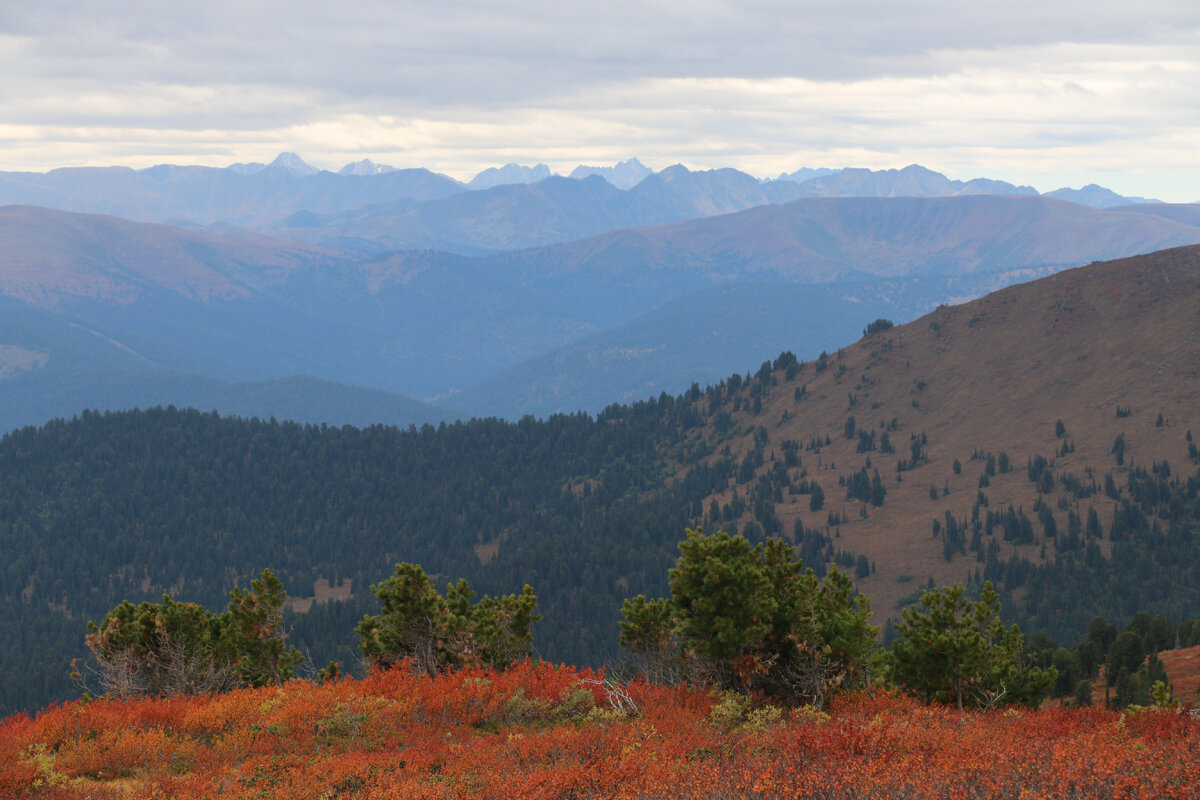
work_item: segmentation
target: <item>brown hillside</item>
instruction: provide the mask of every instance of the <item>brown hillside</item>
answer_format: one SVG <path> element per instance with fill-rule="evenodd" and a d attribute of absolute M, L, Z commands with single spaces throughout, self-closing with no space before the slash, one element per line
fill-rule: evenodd
<path fill-rule="evenodd" d="M 777 370 L 759 414 L 750 413 L 749 387 L 739 390 L 738 435 L 727 442 L 738 461 L 753 447 L 753 431 L 763 425 L 769 436 L 764 474 L 787 438 L 801 443 L 802 467 L 788 470 L 795 483 L 804 472 L 825 490 L 825 509 L 810 511 L 808 494 L 787 495 L 776 511 L 788 535 L 796 521 L 836 534 L 835 547 L 868 556 L 877 569 L 859 585 L 872 600 L 877 622 L 898 616 L 897 602 L 932 577 L 938 585 L 965 580 L 980 564 L 969 550 L 947 562 L 931 524 L 948 513 L 969 522 L 988 454 L 1008 453 L 1012 471 L 994 476 L 983 490 L 991 510 L 1020 506 L 1033 521 L 1039 540 L 1019 549 L 1031 561 L 1043 557 L 1042 528 L 1032 510 L 1040 494 L 1027 475 L 1027 461 L 1041 455 L 1051 462 L 1057 483 L 1044 500 L 1053 509 L 1058 529 L 1065 532 L 1070 508 L 1084 519 L 1093 504 L 1107 529 L 1114 501 L 1103 493 L 1105 476 L 1111 472 L 1120 488 L 1129 465 L 1168 460 L 1176 471 L 1188 464 L 1186 431 L 1200 432 L 1200 249 L 1194 246 L 1077 268 L 956 306 L 943 307 L 916 321 L 863 339 L 829 356 L 827 369 L 819 373 L 811 362 L 789 381 Z M 869 461 L 888 491 L 882 508 L 847 499 L 839 478 L 848 479 Z M 857 439 L 846 439 L 843 426 L 852 415 L 858 429 L 880 433 L 895 420 L 889 435 L 896 454 L 856 453 Z M 1082 501 L 1067 493 L 1060 478 L 1066 473 L 1098 485 L 1101 491 Z M 924 435 L 926 462 L 899 473 L 897 463 L 911 458 L 910 439 Z M 1126 441 L 1125 465 L 1119 467 L 1111 450 L 1118 434 Z M 1013 554 L 1013 546 L 1001 542 L 1001 559 Z M 1065 436 L 1056 436 L 1056 421 L 1065 423 Z M 814 453 L 810 441 L 831 441 Z M 798 403 L 794 393 L 804 385 L 807 395 Z M 728 503 L 733 488 L 715 497 Z M 831 512 L 846 520 L 830 526 Z M 738 522 L 741 527 L 753 519 L 749 511 Z M 739 486 L 743 499 L 753 484 Z"/>
<path fill-rule="evenodd" d="M 1168 682 L 1171 687 L 1173 699 L 1192 708 L 1200 707 L 1200 645 L 1184 648 L 1160 651 L 1157 655 L 1166 673 Z M 1101 704 L 1106 695 L 1106 680 L 1104 667 L 1101 666 L 1097 677 L 1091 680 L 1093 704 Z M 1066 698 L 1066 702 L 1070 703 L 1070 698 Z"/>
<path fill-rule="evenodd" d="M 1178 650 L 1163 651 L 1159 655 L 1173 689 L 1174 698 L 1194 706 L 1200 705 L 1200 645 Z"/>

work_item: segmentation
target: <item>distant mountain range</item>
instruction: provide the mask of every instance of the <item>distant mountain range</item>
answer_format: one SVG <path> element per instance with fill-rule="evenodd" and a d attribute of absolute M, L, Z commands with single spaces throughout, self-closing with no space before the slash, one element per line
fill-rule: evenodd
<path fill-rule="evenodd" d="M 28 425 L 84 407 L 202 403 L 227 412 L 271 415 L 270 404 L 238 401 L 233 383 L 248 397 L 264 397 L 262 384 L 302 375 L 347 387 L 376 389 L 351 401 L 346 389 L 313 391 L 361 409 L 377 403 L 380 420 L 422 422 L 447 416 L 595 411 L 615 401 L 678 391 L 788 348 L 809 359 L 879 317 L 906 321 L 941 303 L 955 301 L 1080 263 L 1200 242 L 1200 207 L 1155 205 L 1103 210 L 1038 196 L 971 195 L 945 198 L 805 198 L 663 225 L 618 230 L 542 248 L 475 256 L 435 251 L 404 251 L 372 255 L 229 229 L 203 231 L 29 207 L 0 208 L 0 397 L 0 426 Z M 514 191 L 587 190 L 599 198 L 687 199 L 692 208 L 718 209 L 793 183 L 749 184 L 737 172 L 695 173 L 679 168 L 658 173 L 625 193 L 594 176 L 581 182 L 556 177 L 529 187 L 501 187 L 465 195 L 485 199 Z M 441 410 L 409 403 L 404 397 L 438 398 Z M 199 392 L 186 376 L 222 383 Z M 328 420 L 363 419 L 329 409 Z"/>
<path fill-rule="evenodd" d="M 291 152 L 271 161 L 218 168 L 162 165 L 147 169 L 69 168 L 43 173 L 0 173 L 0 215 L 0 430 L 75 413 L 90 405 L 107 408 L 174 403 L 260 416 L 289 414 L 306 421 L 421 423 L 460 416 L 598 410 L 609 403 L 685 389 L 787 348 L 811 358 L 879 316 L 904 321 L 935 307 L 1074 265 L 1200 241 L 1200 206 L 1134 203 L 1096 185 L 1039 196 L 1033 188 L 989 180 L 955 181 L 917 164 L 897 170 L 803 168 L 766 181 L 733 169 L 693 171 L 679 164 L 654 172 L 634 158 L 612 166 L 580 166 L 563 178 L 544 165 L 488 168 L 467 184 L 423 169 L 398 169 L 363 159 L 334 172 L 318 170 Z"/>
<path fill-rule="evenodd" d="M 165 165 L 138 170 L 119 167 L 60 168 L 46 173 L 0 172 L 0 204 L 25 204 L 86 213 L 106 213 L 141 221 L 191 225 L 230 224 L 245 227 L 273 226 L 294 214 L 336 215 L 381 205 L 380 211 L 391 214 L 454 195 L 506 186 L 528 186 L 555 178 L 544 164 L 531 167 L 514 164 L 484 170 L 467 184 L 425 169 L 398 169 L 365 160 L 349 164 L 336 173 L 316 169 L 293 153 L 283 153 L 269 164 L 241 163 L 225 168 Z M 968 194 L 1038 194 L 1034 188 L 985 179 L 955 181 L 916 164 L 899 170 L 840 169 L 801 169 L 766 182 L 732 169 L 691 172 L 678 165 L 656 173 L 633 158 L 611 167 L 581 166 L 572 170 L 569 180 L 583 181 L 595 175 L 622 192 L 633 191 L 655 174 L 671 183 L 673 174 L 716 175 L 718 184 L 765 184 L 759 194 L 742 189 L 738 207 L 716 202 L 708 212 L 695 200 L 700 213 L 726 213 L 769 202 L 783 202 L 800 197 L 941 197 Z M 1147 201 L 1142 198 L 1122 197 L 1100 186 L 1052 191 L 1050 195 L 1099 208 Z M 643 214 L 636 223 L 614 222 L 619 225 L 655 223 Z M 636 198 L 625 205 L 637 206 Z"/>
<path fill-rule="evenodd" d="M 562 243 L 608 231 L 713 216 L 796 199 L 802 188 L 791 182 L 762 183 L 750 176 L 732 169 L 694 172 L 677 165 L 648 177 L 629 190 L 620 190 L 596 174 L 583 179 L 550 177 L 533 184 L 507 184 L 480 191 L 463 192 L 429 201 L 372 205 L 326 216 L 305 212 L 291 216 L 267 230 L 274 235 L 307 242 L 373 252 L 407 249 L 428 249 L 476 255 Z"/>

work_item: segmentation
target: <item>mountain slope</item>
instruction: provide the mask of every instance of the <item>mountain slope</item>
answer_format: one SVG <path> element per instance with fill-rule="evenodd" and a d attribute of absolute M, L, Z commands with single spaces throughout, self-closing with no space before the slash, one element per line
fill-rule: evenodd
<path fill-rule="evenodd" d="M 806 477 L 821 484 L 828 499 L 821 509 L 811 509 L 809 495 L 794 495 L 775 505 L 781 531 L 790 532 L 798 522 L 811 530 L 838 532 L 837 548 L 867 556 L 874 569 L 859 585 L 872 598 L 879 619 L 896 614 L 896 603 L 914 588 L 904 580 L 965 581 L 984 565 L 984 555 L 961 543 L 944 550 L 947 511 L 956 521 L 972 519 L 981 494 L 988 500 L 981 513 L 1021 507 L 1039 531 L 1026 545 L 996 538 L 1001 562 L 1013 557 L 1037 562 L 1069 553 L 1066 544 L 1044 533 L 1035 513 L 1043 500 L 1060 533 L 1070 530 L 1070 513 L 1083 520 L 1094 507 L 1106 531 L 1122 502 L 1130 501 L 1132 467 L 1169 462 L 1186 481 L 1199 463 L 1186 435 L 1200 428 L 1200 247 L 1187 247 L 1065 271 L 1031 283 L 1014 286 L 960 306 L 944 307 L 914 322 L 872 336 L 837 352 L 817 374 L 810 365 L 791 381 L 757 389 L 765 396 L 761 414 L 733 419 L 767 427 L 770 449 L 778 456 L 783 439 L 799 442 Z M 869 460 L 868 475 L 878 469 L 887 497 L 882 506 L 847 497 L 848 485 Z M 1041 456 L 1053 475 L 1048 487 L 1031 482 L 1026 465 Z M 1004 452 L 1012 468 L 983 478 L 989 458 Z M 755 447 L 748 433 L 731 441 L 733 457 L 740 460 Z M 1188 614 L 1184 598 L 1164 598 L 1171 617 Z M 1063 629 L 1081 625 L 1078 616 L 1041 623 Z M 878 441 L 886 431 L 897 452 L 882 454 Z M 704 501 L 730 502 L 732 487 Z M 875 443 L 860 452 L 860 431 Z M 1114 475 L 1113 497 L 1100 489 Z M 1119 436 L 1124 458 L 1115 455 Z"/>
<path fill-rule="evenodd" d="M 644 268 L 661 272 L 686 269 L 721 277 L 773 274 L 790 281 L 825 282 L 857 273 L 891 277 L 927 273 L 954 275 L 1065 266 L 1200 241 L 1200 227 L 1135 211 L 1090 209 L 1080 205 L 1038 197 L 971 196 L 956 198 L 851 198 L 803 199 L 712 218 L 611 233 L 543 250 L 505 257 L 510 263 L 541 264 L 546 271 L 560 272 Z"/>
<path fill-rule="evenodd" d="M 1102 211 L 1043 198 L 977 196 L 939 199 L 805 199 L 706 219 L 613 232 L 561 245 L 482 258 L 432 252 L 397 252 L 362 260 L 349 252 L 241 233 L 215 234 L 30 208 L 0 209 L 0 293 L 54 312 L 40 322 L 42 334 L 24 336 L 12 325 L 1 344 L 44 355 L 45 325 L 58 325 L 60 346 L 82 341 L 68 332 L 85 332 L 134 373 L 152 367 L 232 382 L 261 381 L 299 375 L 418 397 L 443 396 L 485 380 L 496 373 L 627 322 L 695 292 L 742 283 L 829 284 L 830 296 L 856 299 L 861 316 L 842 330 L 855 331 L 879 315 L 903 322 L 934 306 L 1083 262 L 1200 240 L 1200 227 L 1188 223 L 1192 207 L 1182 207 L 1177 218 L 1125 209 Z M 632 329 L 616 333 L 622 348 L 659 353 L 657 364 L 700 364 L 697 337 L 663 337 L 677 305 L 658 322 L 648 317 L 639 325 L 646 335 L 634 342 Z M 562 387 L 564 401 L 598 409 L 640 386 L 615 370 L 619 382 L 596 384 L 596 374 L 577 373 L 579 385 Z M 730 360 L 759 361 L 759 345 L 776 354 L 810 337 L 798 328 L 778 328 L 772 344 L 728 325 Z M 756 300 L 732 292 L 719 312 L 731 321 L 762 316 Z M 612 196 L 618 191 L 594 178 L 555 184 Z M 521 387 L 517 391 L 477 410 L 485 414 L 518 407 Z M 40 371 L 80 359 L 60 351 L 47 362 L 20 356 Z M 563 373 L 549 361 L 549 374 L 527 372 L 529 384 L 559 381 Z"/>
<path fill-rule="evenodd" d="M 0 635 L 21 645 L 0 651 L 0 690 L 9 705 L 68 693 L 65 664 L 80 651 L 83 626 L 123 598 L 155 597 L 164 591 L 216 607 L 231 580 L 270 566 L 300 598 L 314 598 L 318 585 L 343 587 L 344 603 L 319 604 L 293 620 L 296 637 L 320 663 L 353 655 L 352 627 L 374 600 L 363 588 L 383 578 L 397 561 L 420 561 L 440 582 L 462 576 L 491 594 L 531 582 L 543 604 L 536 645 L 546 658 L 595 663 L 616 658 L 615 621 L 622 597 L 661 596 L 685 526 L 788 537 L 814 570 L 838 564 L 853 570 L 880 623 L 896 616 L 926 582 L 996 580 L 1011 619 L 1070 641 L 1080 637 L 1095 613 L 1122 622 L 1140 608 L 1179 621 L 1200 611 L 1200 445 L 1187 432 L 1200 429 L 1200 246 L 1078 268 L 935 312 L 907 325 L 883 329 L 805 365 L 784 353 L 746 380 L 740 371 L 712 387 L 582 415 L 510 423 L 488 420 L 408 431 L 297 426 L 178 411 L 97 415 L 8 434 L 0 442 L 0 549 L 14 555 L 0 563 Z"/>
<path fill-rule="evenodd" d="M 540 416 L 581 411 L 596 413 L 611 403 L 631 403 L 664 393 L 677 396 L 693 384 L 708 385 L 752 364 L 764 354 L 789 348 L 807 359 L 854 338 L 867 323 L 880 316 L 908 318 L 918 313 L 912 306 L 897 307 L 884 302 L 885 287 L 856 297 L 844 290 L 802 285 L 741 283 L 700 290 L 670 302 L 629 321 L 511 367 L 446 398 L 455 407 L 474 414 L 496 414 L 512 420 L 530 413 Z"/>
<path fill-rule="evenodd" d="M 91 299 L 126 305 L 159 290 L 198 301 L 227 301 L 245 299 L 267 287 L 284 282 L 291 272 L 318 264 L 343 262 L 349 259 L 345 253 L 245 232 L 217 235 L 154 224 L 138 223 L 111 216 L 70 213 L 29 206 L 0 206 L 0 293 L 39 307 L 52 308 L 72 300 Z"/>
<path fill-rule="evenodd" d="M 1127 197 L 1119 195 L 1111 190 L 1094 184 L 1090 184 L 1078 189 L 1062 188 L 1046 193 L 1047 196 L 1087 205 L 1096 208 L 1107 208 L 1132 204 L 1148 204 L 1157 202 L 1140 197 Z"/>
<path fill-rule="evenodd" d="M 418 204 L 410 203 L 365 207 L 323 218 L 307 214 L 288 219 L 272 230 L 275 234 L 317 243 L 350 244 L 361 248 L 430 249 L 472 254 L 547 246 L 613 230 L 715 216 L 796 198 L 802 193 L 790 182 L 761 183 L 747 174 L 730 169 L 691 172 L 678 164 L 646 178 L 627 190 L 619 189 L 596 174 L 579 178 L 548 177 L 535 183 L 510 183 L 479 191 L 466 192 Z"/>

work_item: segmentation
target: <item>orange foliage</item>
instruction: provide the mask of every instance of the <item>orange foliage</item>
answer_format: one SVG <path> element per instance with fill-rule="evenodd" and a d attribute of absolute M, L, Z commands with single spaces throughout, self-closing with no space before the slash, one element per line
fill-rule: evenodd
<path fill-rule="evenodd" d="M 200 697 L 66 703 L 46 709 L 35 718 L 19 715 L 0 721 L 0 797 L 25 799 L 105 797 L 242 798 L 531 798 L 821 798 L 832 800 L 884 798 L 1194 798 L 1200 782 L 1200 721 L 1184 712 L 1047 708 L 1040 711 L 959 712 L 890 693 L 836 698 L 828 717 L 817 713 L 765 714 L 717 724 L 712 711 L 719 699 L 696 690 L 633 683 L 625 688 L 642 710 L 635 718 L 605 712 L 607 695 L 596 674 L 571 668 L 524 664 L 503 672 L 465 670 L 426 679 L 404 668 L 322 685 L 295 681 L 276 687 Z"/>

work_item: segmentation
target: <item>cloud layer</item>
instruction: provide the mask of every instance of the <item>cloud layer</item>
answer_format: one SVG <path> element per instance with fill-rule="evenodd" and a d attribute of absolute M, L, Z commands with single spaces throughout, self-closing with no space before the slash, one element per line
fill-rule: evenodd
<path fill-rule="evenodd" d="M 97 0 L 44 0 L 0 8 L 0 169 L 42 169 L 71 164 L 227 163 L 271 159 L 281 150 L 297 150 L 315 165 L 332 168 L 365 157 L 400 166 L 427 166 L 462 178 L 504 161 L 545 162 L 558 169 L 637 156 L 655 168 L 679 161 L 694 167 L 733 166 L 764 176 L 804 166 L 896 167 L 917 161 L 957 177 L 998 176 L 1046 189 L 1087 179 L 1122 191 L 1183 201 L 1200 197 L 1200 5 L 1182 0 L 1129 3 L 884 1 L 736 2 L 646 0 L 547 4 L 516 0 L 450 0 L 446 2 L 207 2 L 188 7 L 147 0 L 123 3 L 121 16 Z"/>

